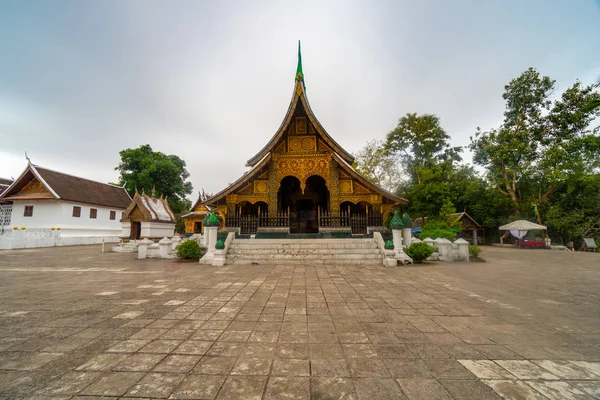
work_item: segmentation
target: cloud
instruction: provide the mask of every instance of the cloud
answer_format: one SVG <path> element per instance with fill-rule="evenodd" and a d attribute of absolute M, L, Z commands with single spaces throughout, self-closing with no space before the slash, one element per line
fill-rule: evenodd
<path fill-rule="evenodd" d="M 586 79 L 597 73 L 600 57 L 595 50 L 600 47 L 599 7 L 593 3 L 570 4 L 544 1 L 462 2 L 339 1 L 290 3 L 275 1 L 189 2 L 127 1 L 30 3 L 10 0 L 0 5 L 0 51 L 4 58 L 0 66 L 0 176 L 20 173 L 24 166 L 24 150 L 37 164 L 98 180 L 115 181 L 119 150 L 148 143 L 156 150 L 180 156 L 186 161 L 195 190 L 218 191 L 245 171 L 244 163 L 268 141 L 280 124 L 291 98 L 296 62 L 296 41 L 302 38 L 304 69 L 309 100 L 318 118 L 332 136 L 349 151 L 356 151 L 371 138 L 383 138 L 406 112 L 436 113 L 456 145 L 465 145 L 476 126 L 493 127 L 501 121 L 504 106 L 501 96 L 504 84 L 532 65 L 565 87 L 578 78 Z"/>

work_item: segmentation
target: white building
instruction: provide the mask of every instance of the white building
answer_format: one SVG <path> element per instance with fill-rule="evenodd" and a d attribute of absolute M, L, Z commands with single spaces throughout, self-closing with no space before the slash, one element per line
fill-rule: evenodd
<path fill-rule="evenodd" d="M 103 241 L 118 241 L 121 232 L 120 218 L 132 200 L 123 187 L 98 182 L 58 172 L 28 163 L 27 168 L 0 196 L 0 223 L 0 249 L 28 247 L 41 247 L 57 245 L 88 244 L 99 243 Z"/>

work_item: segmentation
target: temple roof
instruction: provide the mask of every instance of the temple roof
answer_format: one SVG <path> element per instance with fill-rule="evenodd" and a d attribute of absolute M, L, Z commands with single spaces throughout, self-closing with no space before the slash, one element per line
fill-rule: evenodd
<path fill-rule="evenodd" d="M 308 100 L 306 96 L 306 91 L 302 66 L 300 43 L 299 42 L 298 53 L 298 64 L 296 72 L 294 89 L 291 101 L 285 116 L 280 126 L 277 131 L 268 143 L 254 156 L 247 161 L 247 166 L 253 166 L 258 162 L 268 153 L 274 150 L 276 146 L 283 137 L 291 121 L 295 111 L 299 104 L 304 108 L 309 120 L 313 125 L 320 136 L 339 156 L 351 165 L 354 161 L 354 156 L 341 147 L 326 131 L 317 119 L 309 104 Z"/>
<path fill-rule="evenodd" d="M 0 194 L 1 194 L 10 187 L 10 186 L 13 182 L 13 180 L 12 179 L 4 178 L 0 178 Z"/>
<path fill-rule="evenodd" d="M 158 198 L 149 196 L 144 193 L 140 194 L 136 192 L 131 202 L 125 211 L 121 221 L 129 221 L 131 212 L 137 207 L 140 209 L 144 216 L 144 221 L 153 222 L 174 223 L 176 222 L 176 218 L 170 207 L 166 198 Z"/>
<path fill-rule="evenodd" d="M 99 182 L 55 171 L 35 165 L 29 162 L 25 170 L 0 196 L 3 201 L 28 200 L 58 199 L 69 201 L 125 209 L 132 200 L 123 187 Z M 22 193 L 21 190 L 33 179 L 37 179 L 45 190 L 38 192 Z"/>

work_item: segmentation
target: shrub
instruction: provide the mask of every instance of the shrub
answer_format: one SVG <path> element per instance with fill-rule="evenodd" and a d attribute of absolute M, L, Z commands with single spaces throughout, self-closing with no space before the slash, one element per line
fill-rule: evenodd
<path fill-rule="evenodd" d="M 432 255 L 435 250 L 434 246 L 431 246 L 424 242 L 416 242 L 407 247 L 405 251 L 408 256 L 412 258 L 415 263 L 420 263 L 424 260 Z"/>
<path fill-rule="evenodd" d="M 469 245 L 469 254 L 473 257 L 478 258 L 478 257 L 482 250 L 479 246 L 473 245 Z"/>
<path fill-rule="evenodd" d="M 455 240 L 455 235 L 452 231 L 450 227 L 446 222 L 440 221 L 431 221 L 426 224 L 422 230 L 420 234 L 420 238 L 428 238 L 434 239 L 441 238 L 445 238 L 452 241 Z"/>
<path fill-rule="evenodd" d="M 225 248 L 225 246 L 223 240 L 220 239 L 216 241 L 215 248 L 221 250 Z"/>
<path fill-rule="evenodd" d="M 394 246 L 393 241 L 389 240 L 385 242 L 384 248 L 388 250 L 393 250 L 394 248 Z"/>
<path fill-rule="evenodd" d="M 204 252 L 201 248 L 199 244 L 194 240 L 186 240 L 177 246 L 177 256 L 182 259 L 197 259 L 201 258 L 204 254 Z"/>

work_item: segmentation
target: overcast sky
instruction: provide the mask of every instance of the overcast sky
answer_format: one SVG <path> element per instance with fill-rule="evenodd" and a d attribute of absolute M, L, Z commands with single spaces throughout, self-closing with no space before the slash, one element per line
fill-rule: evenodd
<path fill-rule="evenodd" d="M 55 1 L 1 0 L 0 5 L 0 176 L 16 178 L 25 167 L 24 151 L 37 165 L 101 181 L 116 181 L 120 150 L 148 143 L 157 151 L 177 155 L 186 161 L 195 192 L 202 188 L 216 193 L 245 171 L 244 163 L 266 144 L 281 123 L 292 95 L 297 55 L 297 39 L 302 41 L 305 80 L 311 107 L 327 131 L 347 150 L 355 153 L 368 139 L 383 138 L 406 112 L 437 113 L 455 145 L 467 145 L 477 126 L 488 129 L 501 123 L 504 104 L 501 97 L 504 85 L 530 66 L 555 79 L 561 91 L 578 79 L 590 84 L 600 77 L 600 0 L 396 1 L 157 1 L 139 0 Z"/>

